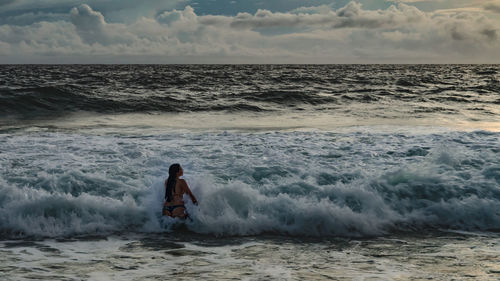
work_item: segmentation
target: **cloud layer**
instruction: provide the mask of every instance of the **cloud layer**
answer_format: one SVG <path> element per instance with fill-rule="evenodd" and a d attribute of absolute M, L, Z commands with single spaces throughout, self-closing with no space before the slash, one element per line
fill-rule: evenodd
<path fill-rule="evenodd" d="M 500 62 L 500 22 L 494 1 L 482 3 L 481 12 L 476 10 L 449 12 L 425 12 L 407 4 L 397 3 L 386 9 L 373 10 L 365 9 L 356 1 L 335 10 L 332 5 L 299 8 L 286 12 L 273 12 L 261 9 L 252 14 L 244 12 L 233 15 L 198 15 L 191 6 L 152 13 L 129 22 L 111 22 L 99 11 L 86 4 L 74 6 L 65 15 L 53 14 L 52 21 L 49 14 L 33 14 L 17 15 L 36 19 L 30 24 L 0 24 L 0 63 L 83 63 L 87 62 L 132 63 L 354 63 L 376 63 L 477 62 Z M 2 1 L 6 5 L 15 5 L 8 1 Z"/>

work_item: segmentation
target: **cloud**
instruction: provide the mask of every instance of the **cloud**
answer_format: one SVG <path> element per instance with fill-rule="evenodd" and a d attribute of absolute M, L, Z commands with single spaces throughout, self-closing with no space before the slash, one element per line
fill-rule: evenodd
<path fill-rule="evenodd" d="M 412 6 L 400 3 L 384 9 L 372 10 L 365 9 L 358 2 L 351 2 L 336 10 L 332 5 L 298 8 L 288 12 L 274 12 L 262 9 L 252 13 L 239 13 L 235 15 L 199 15 L 191 6 L 163 11 L 147 17 L 141 17 L 131 22 L 112 22 L 99 10 L 85 4 L 68 9 L 66 16 L 54 21 L 43 21 L 21 26 L 0 24 L 0 62 L 97 62 L 214 63 L 253 63 L 270 62 L 297 63 L 434 62 L 500 62 L 500 41 L 498 37 L 499 18 L 491 18 L 482 13 L 464 11 L 455 13 L 424 12 Z"/>
<path fill-rule="evenodd" d="M 171 24 L 176 23 L 178 24 L 195 23 L 197 19 L 197 15 L 195 14 L 194 10 L 191 6 L 187 6 L 183 9 L 185 10 L 177 11 L 179 10 L 166 11 L 156 16 L 156 20 L 161 23 L 166 24 Z"/>
<path fill-rule="evenodd" d="M 179 7 L 184 7 L 185 0 L 148 0 L 144 1 L 130 0 L 89 0 L 85 1 L 77 0 L 46 0 L 42 1 L 38 0 L 0 0 L 0 24 L 20 24 L 14 18 L 26 14 L 68 14 L 69 10 L 84 3 L 98 11 L 106 18 L 107 22 L 114 23 L 132 23 L 143 17 L 152 17 L 156 14 L 163 11 Z M 38 22 L 35 18 L 32 22 L 21 22 L 21 24 L 26 25 Z M 57 21 L 59 18 L 52 20 L 47 17 L 43 20 L 50 21 Z M 69 21 L 69 18 L 64 19 Z"/>
<path fill-rule="evenodd" d="M 33 12 L 29 12 L 27 13 L 22 13 L 22 14 L 5 17 L 0 19 L 0 24 L 5 23 L 3 24 L 16 25 L 29 25 L 36 22 L 49 21 L 59 21 L 68 19 L 68 13 L 55 13 Z"/>
<path fill-rule="evenodd" d="M 83 4 L 78 7 L 73 8 L 70 12 L 71 16 L 71 22 L 79 29 L 83 31 L 102 30 L 106 23 L 103 16 L 100 12 L 93 11 L 87 4 Z"/>
<path fill-rule="evenodd" d="M 0 6 L 7 5 L 12 3 L 16 0 L 0 0 Z"/>
<path fill-rule="evenodd" d="M 70 14 L 71 23 L 74 25 L 78 33 L 83 40 L 88 43 L 91 44 L 98 42 L 106 43 L 108 41 L 108 37 L 107 33 L 105 29 L 106 23 L 103 15 L 99 12 L 94 11 L 87 4 L 83 4 L 78 7 L 71 9 Z"/>
<path fill-rule="evenodd" d="M 402 25 L 426 20 L 426 14 L 414 7 L 402 4 L 396 6 L 392 6 L 385 10 L 363 10 L 360 3 L 350 2 L 346 6 L 335 11 L 329 6 L 310 7 L 308 8 L 296 9 L 288 13 L 273 12 L 266 10 L 258 10 L 255 14 L 243 13 L 238 13 L 235 17 L 213 16 L 203 16 L 199 17 L 201 23 L 208 24 L 229 24 L 231 27 L 241 29 L 258 29 L 282 27 L 304 27 L 343 28 L 379 28 L 384 27 L 391 28 Z"/>
<path fill-rule="evenodd" d="M 248 0 L 233 1 L 231 0 L 211 0 L 207 1 L 189 0 L 186 3 L 194 8 L 198 15 L 217 15 L 234 16 L 240 13 L 247 13 L 254 14 L 258 9 L 284 13 L 296 9 L 300 9 L 304 6 L 323 6 L 321 5 L 337 8 L 345 6 L 350 0 L 307 0 L 309 1 L 301 0 L 268 0 L 264 1 Z M 358 1 L 369 3 L 377 2 L 381 3 L 385 1 L 362 0 Z"/>
<path fill-rule="evenodd" d="M 333 13 L 321 14 L 302 14 L 280 13 L 273 13 L 267 10 L 259 10 L 253 15 L 246 13 L 240 13 L 235 17 L 231 18 L 227 18 L 227 22 L 229 22 L 230 26 L 234 28 L 245 29 L 254 29 L 276 27 L 291 27 L 302 26 L 325 25 L 332 24 Z"/>
<path fill-rule="evenodd" d="M 103 15 L 99 12 L 95 11 L 89 6 L 85 4 L 81 5 L 70 10 L 70 16 L 71 22 L 75 27 L 82 40 L 89 44 L 99 43 L 105 45 L 116 44 L 131 43 L 137 38 L 127 30 L 127 26 L 123 24 L 107 24 Z"/>
<path fill-rule="evenodd" d="M 337 11 L 337 16 L 341 19 L 339 24 L 335 27 L 359 27 L 372 28 L 391 27 L 398 26 L 420 22 L 426 20 L 426 15 L 415 7 L 402 4 L 395 6 L 390 6 L 388 9 L 384 10 L 371 11 L 362 9 L 360 4 L 355 2 L 350 2 L 349 4 Z"/>
<path fill-rule="evenodd" d="M 498 38 L 497 34 L 497 30 L 492 28 L 486 28 L 481 31 L 481 34 L 486 36 L 489 40 L 493 41 L 497 39 Z"/>
<path fill-rule="evenodd" d="M 496 13 L 500 13 L 500 3 L 494 2 L 490 2 L 492 3 L 488 3 L 484 5 L 484 9 L 488 11 L 494 12 Z"/>
<path fill-rule="evenodd" d="M 432 1 L 435 2 L 443 2 L 446 0 L 393 0 L 390 2 L 399 3 L 420 3 L 425 2 L 423 3 Z"/>
<path fill-rule="evenodd" d="M 32 55 L 49 56 L 56 56 L 74 52 L 71 50 L 84 50 L 88 47 L 80 41 L 80 37 L 75 32 L 74 27 L 71 23 L 62 21 L 63 22 L 42 22 L 27 26 L 12 26 L 4 25 L 0 26 L 0 42 L 3 46 L 0 49 L 0 54 L 8 57 L 13 56 L 23 57 Z"/>

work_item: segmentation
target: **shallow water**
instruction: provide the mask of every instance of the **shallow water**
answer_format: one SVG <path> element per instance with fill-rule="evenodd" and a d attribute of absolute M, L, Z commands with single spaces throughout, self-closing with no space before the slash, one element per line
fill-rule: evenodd
<path fill-rule="evenodd" d="M 271 236 L 267 235 L 257 236 L 216 238 L 185 233 L 158 235 L 113 236 L 78 239 L 2 241 L 0 245 L 1 257 L 0 272 L 10 280 L 33 279 L 70 280 L 82 279 L 103 280 L 163 280 L 170 277 L 179 280 L 203 279 L 214 280 L 240 279 L 245 280 L 321 280 L 325 279 L 334 280 L 490 280 L 500 278 L 500 236 L 496 234 L 438 233 L 393 235 L 379 238 L 364 239 L 318 238 Z"/>

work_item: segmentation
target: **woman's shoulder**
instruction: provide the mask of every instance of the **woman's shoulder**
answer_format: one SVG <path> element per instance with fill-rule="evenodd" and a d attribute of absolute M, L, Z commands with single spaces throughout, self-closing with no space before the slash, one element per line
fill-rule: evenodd
<path fill-rule="evenodd" d="M 187 187 L 187 182 L 183 179 L 179 179 L 178 181 L 180 186 L 181 186 L 183 190 Z"/>

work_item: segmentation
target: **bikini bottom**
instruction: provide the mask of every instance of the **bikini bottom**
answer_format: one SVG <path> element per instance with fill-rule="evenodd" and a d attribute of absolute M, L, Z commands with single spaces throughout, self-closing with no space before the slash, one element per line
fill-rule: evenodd
<path fill-rule="evenodd" d="M 182 207 L 186 207 L 183 205 L 175 205 L 171 206 L 163 206 L 163 210 L 164 212 L 167 211 L 171 213 L 177 208 Z"/>

